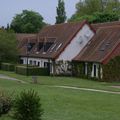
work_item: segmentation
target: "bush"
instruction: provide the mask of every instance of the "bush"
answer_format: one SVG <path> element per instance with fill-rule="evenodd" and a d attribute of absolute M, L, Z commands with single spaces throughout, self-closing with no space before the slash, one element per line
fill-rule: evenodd
<path fill-rule="evenodd" d="M 14 71 L 15 69 L 15 65 L 14 64 L 6 63 L 1 63 L 1 69 L 7 71 Z"/>
<path fill-rule="evenodd" d="M 7 114 L 11 108 L 12 106 L 12 100 L 10 96 L 11 95 L 9 95 L 6 93 L 2 91 L 0 91 L 0 116 L 3 114 Z"/>
<path fill-rule="evenodd" d="M 27 92 L 24 92 L 26 91 L 21 92 L 20 96 L 19 96 L 15 99 L 14 112 L 15 110 L 14 117 L 15 119 L 20 120 L 41 120 L 41 117 L 43 113 L 43 110 L 41 108 L 40 98 L 37 93 L 32 90 L 31 90 Z"/>
<path fill-rule="evenodd" d="M 120 56 L 116 56 L 116 57 L 110 60 L 109 63 L 106 64 L 102 66 L 103 70 L 103 81 L 110 82 L 117 81 L 115 82 L 120 82 Z"/>
<path fill-rule="evenodd" d="M 17 74 L 26 75 L 40 75 L 45 76 L 49 75 L 49 72 L 47 68 L 41 68 L 34 66 L 29 66 L 28 68 L 25 66 L 16 66 L 15 71 Z"/>

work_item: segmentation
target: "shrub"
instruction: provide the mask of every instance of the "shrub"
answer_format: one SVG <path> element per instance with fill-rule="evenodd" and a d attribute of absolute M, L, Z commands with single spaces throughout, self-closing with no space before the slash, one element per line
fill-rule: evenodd
<path fill-rule="evenodd" d="M 49 75 L 49 72 L 47 68 L 41 68 L 34 66 L 29 66 L 28 68 L 25 66 L 16 66 L 15 71 L 17 74 L 26 75 L 40 75 L 45 76 Z"/>
<path fill-rule="evenodd" d="M 9 96 L 6 92 L 0 91 L 0 116 L 3 114 L 7 114 L 11 108 L 12 106 L 12 100 L 10 96 L 10 94 Z"/>
<path fill-rule="evenodd" d="M 15 69 L 15 65 L 14 64 L 6 63 L 1 63 L 1 69 L 7 71 L 14 71 Z"/>
<path fill-rule="evenodd" d="M 15 99 L 14 112 L 15 110 L 14 117 L 15 119 L 20 120 L 41 120 L 41 118 L 43 111 L 41 108 L 40 98 L 37 93 L 32 90 L 31 90 L 27 92 L 24 92 L 26 91 L 21 92 L 20 96 L 19 96 Z"/>
<path fill-rule="evenodd" d="M 113 82 L 114 81 L 119 82 L 120 80 L 120 56 L 116 56 L 116 57 L 110 60 L 109 63 L 106 64 L 102 66 L 103 70 L 103 81 L 109 82 Z"/>

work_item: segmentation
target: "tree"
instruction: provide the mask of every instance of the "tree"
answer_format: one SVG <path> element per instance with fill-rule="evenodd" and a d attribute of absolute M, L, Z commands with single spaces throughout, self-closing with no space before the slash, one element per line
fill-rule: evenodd
<path fill-rule="evenodd" d="M 43 17 L 38 13 L 33 11 L 23 10 L 24 11 L 20 14 L 17 14 L 13 19 L 11 25 L 11 29 L 12 29 L 17 33 L 35 33 L 39 31 L 45 24 L 43 21 Z"/>
<path fill-rule="evenodd" d="M 82 16 L 85 15 L 90 15 L 94 13 L 94 12 L 98 12 L 101 11 L 101 7 L 100 2 L 101 4 L 100 0 L 80 0 L 76 5 L 76 11 L 77 9 L 76 13 Z"/>
<path fill-rule="evenodd" d="M 73 15 L 72 16 L 68 21 L 82 21 L 80 20 L 86 19 L 92 23 L 101 22 L 108 22 L 112 21 L 119 20 L 120 16 L 120 1 L 118 0 L 80 0 L 76 5 L 76 13 Z"/>
<path fill-rule="evenodd" d="M 65 5 L 63 0 L 59 0 L 58 3 L 58 7 L 56 9 L 57 13 L 56 20 L 56 24 L 64 23 L 66 20 L 67 19 L 65 9 Z"/>
<path fill-rule="evenodd" d="M 17 42 L 15 34 L 11 31 L 7 31 L 2 29 L 0 29 L 0 61 L 7 62 L 16 62 L 17 61 L 18 53 L 17 46 Z"/>
<path fill-rule="evenodd" d="M 89 21 L 89 23 L 101 23 L 105 22 L 118 21 L 119 19 L 119 15 L 115 14 L 117 13 L 110 12 L 112 13 L 108 12 L 97 12 L 92 15 L 88 15 L 80 16 L 79 14 L 77 15 L 72 16 L 71 19 L 67 20 L 70 22 L 73 21 L 71 22 L 76 22 L 85 20 L 85 19 Z"/>

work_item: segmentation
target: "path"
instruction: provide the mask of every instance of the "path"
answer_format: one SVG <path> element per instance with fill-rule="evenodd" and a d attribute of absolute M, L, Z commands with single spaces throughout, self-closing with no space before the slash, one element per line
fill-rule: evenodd
<path fill-rule="evenodd" d="M 0 78 L 3 79 L 15 81 L 22 83 L 24 83 L 24 84 L 28 82 L 23 82 L 25 81 L 21 80 L 14 78 L 4 75 L 0 74 Z"/>
<path fill-rule="evenodd" d="M 67 89 L 80 90 L 85 91 L 98 92 L 102 93 L 115 94 L 120 94 L 120 92 L 115 92 L 103 90 L 96 89 L 86 88 L 73 87 L 69 86 L 57 86 L 51 85 L 47 85 L 48 87 L 61 88 Z M 16 81 L 22 83 L 26 84 L 28 82 L 25 82 L 25 81 L 14 78 L 4 75 L 0 74 L 0 78 L 10 80 Z"/>
<path fill-rule="evenodd" d="M 85 91 L 98 92 L 103 93 L 116 94 L 120 94 L 120 92 L 115 92 L 102 90 L 95 89 L 83 88 L 74 87 L 68 86 L 53 86 L 51 87 L 62 88 L 68 89 L 79 90 Z"/>

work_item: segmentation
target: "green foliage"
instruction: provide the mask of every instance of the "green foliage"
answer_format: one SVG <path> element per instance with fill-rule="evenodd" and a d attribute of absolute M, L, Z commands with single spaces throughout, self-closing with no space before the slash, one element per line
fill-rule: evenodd
<path fill-rule="evenodd" d="M 73 15 L 72 16 L 68 21 L 72 21 L 70 22 L 77 21 L 81 21 L 85 19 L 86 19 L 91 23 L 95 23 L 106 22 L 115 21 L 119 20 L 120 16 L 120 1 L 118 0 L 80 0 L 76 5 L 76 13 Z"/>
<path fill-rule="evenodd" d="M 87 63 L 87 76 L 85 73 L 85 63 L 83 62 L 74 62 L 73 65 L 73 76 L 87 79 L 97 80 L 97 78 L 93 78 L 91 77 L 92 71 L 92 67 L 93 63 Z"/>
<path fill-rule="evenodd" d="M 15 33 L 14 33 L 11 31 L 0 30 L 0 61 L 9 62 L 16 62 L 18 57 L 17 42 L 16 38 Z"/>
<path fill-rule="evenodd" d="M 32 90 L 30 90 L 26 92 L 25 91 L 21 92 L 22 93 L 18 96 L 17 97 L 15 101 L 14 110 L 15 111 L 14 115 L 15 119 L 20 120 L 27 120 L 25 119 L 30 120 L 42 120 L 41 115 L 42 117 L 43 111 L 41 108 L 40 98 L 36 92 Z"/>
<path fill-rule="evenodd" d="M 92 13 L 96 12 L 100 12 L 101 10 L 101 1 L 99 0 L 80 0 L 76 5 L 76 9 L 77 11 L 75 12 L 81 16 L 94 14 Z"/>
<path fill-rule="evenodd" d="M 113 13 L 108 13 L 104 12 L 106 13 L 96 13 L 92 16 L 96 18 L 91 22 L 94 23 L 101 23 L 105 22 L 118 21 L 119 20 L 119 16 L 115 13 L 111 12 Z"/>
<path fill-rule="evenodd" d="M 58 2 L 58 6 L 56 12 L 57 10 L 56 23 L 57 24 L 64 23 L 65 22 L 67 17 L 66 16 L 65 8 L 64 1 L 63 0 L 59 0 Z"/>
<path fill-rule="evenodd" d="M 103 80 L 106 81 L 110 82 L 113 81 L 120 81 L 120 56 L 118 56 L 116 57 L 109 62 L 108 64 L 104 65 L 103 66 Z"/>
<path fill-rule="evenodd" d="M 73 76 L 80 77 L 85 77 L 84 72 L 84 63 L 83 62 L 79 63 L 78 62 L 74 62 L 73 64 L 73 68 L 71 69 L 73 69 L 72 73 L 73 71 Z"/>
<path fill-rule="evenodd" d="M 118 21 L 119 19 L 119 15 L 115 14 L 117 13 L 110 12 L 112 13 L 108 12 L 110 13 L 106 12 L 97 12 L 92 15 L 86 15 L 82 16 L 78 15 L 73 15 L 71 18 L 70 20 L 69 18 L 69 22 L 73 22 L 74 20 L 74 22 L 78 21 L 82 21 L 86 19 L 87 20 L 91 23 L 101 23 L 105 22 Z"/>
<path fill-rule="evenodd" d="M 5 92 L 4 91 L 0 91 L 0 118 L 3 114 L 7 114 L 10 110 L 12 106 L 12 100 L 10 96 L 11 95 L 9 95 Z"/>
<path fill-rule="evenodd" d="M 11 30 L 12 28 L 15 32 L 20 33 L 35 33 L 39 31 L 45 24 L 43 21 L 43 17 L 38 13 L 33 11 L 23 10 L 24 11 L 20 14 L 17 14 L 13 19 L 11 25 Z"/>
<path fill-rule="evenodd" d="M 77 9 L 76 13 L 79 13 L 81 16 L 86 15 L 91 15 L 95 13 L 96 12 L 113 12 L 113 11 L 117 13 L 120 13 L 119 9 L 120 11 L 120 1 L 118 0 L 80 0 L 76 5 L 76 9 Z"/>
<path fill-rule="evenodd" d="M 15 65 L 10 63 L 1 63 L 1 69 L 7 71 L 14 71 L 15 69 Z"/>
<path fill-rule="evenodd" d="M 41 68 L 34 66 L 28 66 L 28 68 L 25 66 L 16 66 L 16 68 L 15 72 L 18 74 L 25 75 L 30 75 L 28 76 L 33 75 L 38 75 L 45 76 L 49 75 L 49 72 L 47 68 Z"/>

